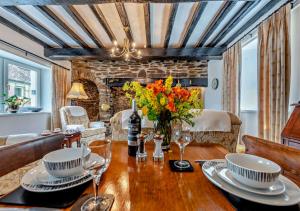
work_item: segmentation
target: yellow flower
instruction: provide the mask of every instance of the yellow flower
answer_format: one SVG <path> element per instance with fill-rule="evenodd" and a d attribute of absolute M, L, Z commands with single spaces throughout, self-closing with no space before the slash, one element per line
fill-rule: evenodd
<path fill-rule="evenodd" d="M 172 90 L 171 91 L 173 81 L 173 77 L 172 76 L 168 76 L 168 77 L 165 82 L 166 93 L 169 94 Z"/>
<path fill-rule="evenodd" d="M 142 112 L 144 116 L 147 116 L 148 112 L 148 110 L 147 106 L 145 106 L 142 108 Z"/>
<path fill-rule="evenodd" d="M 165 97 L 161 97 L 160 100 L 160 102 L 161 106 L 165 106 L 167 102 L 166 98 Z"/>

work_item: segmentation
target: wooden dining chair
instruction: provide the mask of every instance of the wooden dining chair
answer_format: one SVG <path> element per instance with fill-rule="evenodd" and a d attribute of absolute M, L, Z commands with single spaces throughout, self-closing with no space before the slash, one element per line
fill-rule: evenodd
<path fill-rule="evenodd" d="M 245 135 L 242 139 L 244 143 L 246 148 L 244 153 L 256 155 L 273 161 L 282 167 L 282 174 L 286 176 L 295 182 L 300 187 L 300 150 L 280 144 L 259 138 L 247 135 Z"/>

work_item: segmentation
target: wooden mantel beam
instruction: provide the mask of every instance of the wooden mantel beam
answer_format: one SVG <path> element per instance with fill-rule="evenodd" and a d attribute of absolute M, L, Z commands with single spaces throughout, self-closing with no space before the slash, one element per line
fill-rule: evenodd
<path fill-rule="evenodd" d="M 226 49 L 218 47 L 211 48 L 203 47 L 201 48 L 185 48 L 181 49 L 175 48 L 149 48 L 141 49 L 142 53 L 142 60 L 146 60 L 159 59 L 161 60 L 166 59 L 191 60 L 205 60 L 218 59 L 222 59 L 222 54 Z M 81 60 L 81 59 L 85 60 L 89 59 L 94 60 L 92 59 L 103 60 L 121 60 L 124 58 L 112 58 L 108 49 L 98 48 L 84 49 L 86 48 L 45 48 L 44 55 L 49 58 L 55 60 Z"/>
<path fill-rule="evenodd" d="M 112 3 L 116 3 L 121 1 L 119 0 L 1 0 L 0 2 L 0 6 L 6 6 L 27 5 L 76 5 L 91 4 Z M 190 2 L 202 2 L 217 1 L 221 1 L 219 0 L 149 0 L 124 0 L 121 2 L 136 3 L 145 3 L 149 2 L 154 3 L 171 3 Z M 229 1 L 256 1 L 254 0 L 226 0 Z"/>

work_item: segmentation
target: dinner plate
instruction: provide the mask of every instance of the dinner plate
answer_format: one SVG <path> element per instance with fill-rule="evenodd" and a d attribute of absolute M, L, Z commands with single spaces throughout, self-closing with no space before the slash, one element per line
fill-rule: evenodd
<path fill-rule="evenodd" d="M 46 177 L 47 176 L 43 177 L 44 181 L 40 182 L 38 175 L 42 169 L 42 168 L 46 169 L 42 166 L 40 165 L 36 167 L 27 172 L 23 177 L 21 181 L 21 186 L 25 189 L 32 192 L 41 192 L 39 193 L 52 192 L 59 191 L 75 187 L 85 183 L 91 180 L 92 179 L 92 175 L 88 174 L 82 175 L 77 178 L 74 177 L 73 180 L 69 180 L 67 181 L 63 179 L 59 178 L 55 178 L 60 180 L 61 181 L 53 179 L 53 177 L 48 177 L 49 180 L 47 181 Z M 100 159 L 103 163 L 104 165 L 104 158 L 100 157 L 100 156 L 93 153 L 91 155 L 90 162 L 95 162 L 95 161 Z M 43 184 L 46 180 L 49 184 Z M 50 183 L 56 183 L 55 185 L 50 185 Z M 57 183 L 60 183 L 59 186 Z M 49 173 L 48 176 L 50 176 Z"/>
<path fill-rule="evenodd" d="M 35 176 L 38 184 L 49 186 L 57 186 L 67 184 L 73 182 L 82 178 L 88 174 L 86 172 L 81 175 L 68 177 L 59 178 L 51 176 L 46 170 L 44 166 L 42 165 L 40 165 L 30 170 L 33 174 L 31 175 Z"/>
<path fill-rule="evenodd" d="M 286 190 L 283 194 L 278 195 L 274 196 L 269 196 L 258 194 L 247 192 L 249 191 L 242 190 L 231 185 L 226 182 L 218 176 L 215 170 L 215 166 L 219 164 L 212 161 L 207 161 L 202 165 L 202 169 L 204 174 L 213 184 L 227 192 L 236 196 L 250 201 L 268 205 L 277 206 L 289 206 L 294 205 L 300 203 L 300 190 L 298 186 L 290 180 L 282 175 L 279 176 L 279 179 L 284 183 Z"/>
<path fill-rule="evenodd" d="M 216 171 L 218 176 L 228 183 L 236 187 L 237 188 L 253 193 L 270 196 L 279 195 L 285 192 L 285 186 L 281 180 L 280 179 L 276 180 L 276 181 L 270 188 L 266 189 L 258 189 L 250 187 L 238 182 L 238 181 L 234 179 L 229 169 L 223 164 L 219 164 L 215 166 L 215 171 Z"/>

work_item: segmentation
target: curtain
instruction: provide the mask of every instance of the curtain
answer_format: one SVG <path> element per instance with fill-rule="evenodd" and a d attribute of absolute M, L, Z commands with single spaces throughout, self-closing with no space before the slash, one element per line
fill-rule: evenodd
<path fill-rule="evenodd" d="M 57 65 L 53 65 L 52 68 L 52 75 L 53 81 L 52 85 L 53 89 L 52 98 L 52 129 L 57 128 L 61 128 L 59 109 L 64 106 L 68 105 L 68 101 L 66 97 L 67 94 L 71 87 L 71 71 L 68 70 L 61 67 Z"/>
<path fill-rule="evenodd" d="M 259 54 L 258 61 L 259 67 L 259 71 L 258 75 L 259 79 L 258 87 L 259 101 L 258 110 L 259 114 L 259 137 L 277 142 L 280 142 L 280 134 L 287 120 L 288 116 L 289 89 L 290 85 L 290 71 L 291 67 L 290 62 L 290 4 L 287 4 L 261 24 L 259 27 L 258 38 L 259 42 L 258 46 Z"/>
<path fill-rule="evenodd" d="M 223 64 L 224 68 L 223 77 L 223 89 L 222 100 L 223 110 L 231 112 L 237 115 L 239 115 L 239 111 L 240 85 L 239 81 L 240 81 L 241 58 L 241 44 L 242 43 L 238 42 L 237 43 L 226 51 L 223 55 Z"/>

